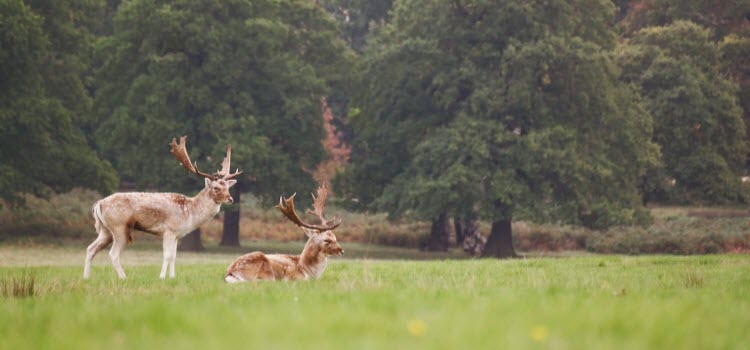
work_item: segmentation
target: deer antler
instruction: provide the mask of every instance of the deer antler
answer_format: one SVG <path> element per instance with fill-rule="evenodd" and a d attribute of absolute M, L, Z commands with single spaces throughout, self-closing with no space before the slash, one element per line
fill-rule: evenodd
<path fill-rule="evenodd" d="M 328 185 L 323 183 L 317 190 L 317 197 L 311 193 L 313 199 L 313 203 L 314 211 L 309 209 L 305 213 L 312 213 L 318 217 L 322 225 L 326 226 L 335 221 L 335 217 L 329 221 L 323 217 L 323 211 L 327 199 L 328 189 Z"/>
<path fill-rule="evenodd" d="M 296 193 L 287 199 L 281 198 L 278 206 L 277 206 L 284 216 L 298 226 L 302 227 L 316 230 L 320 232 L 331 230 L 333 230 L 339 226 L 341 222 L 335 223 L 333 225 L 329 225 L 325 221 L 322 226 L 308 224 L 301 221 L 297 215 L 294 206 L 294 199 Z"/>
<path fill-rule="evenodd" d="M 184 168 L 188 171 L 197 175 L 213 180 L 223 179 L 226 180 L 231 179 L 242 173 L 238 168 L 234 173 L 229 174 L 231 159 L 231 146 L 228 144 L 226 148 L 227 154 L 222 163 L 222 169 L 218 172 L 214 174 L 210 174 L 202 172 L 197 169 L 197 162 L 193 163 L 192 164 L 186 149 L 186 141 L 187 135 L 180 138 L 179 144 L 174 137 L 171 143 L 171 152 Z"/>
<path fill-rule="evenodd" d="M 177 143 L 174 137 L 170 145 L 171 147 L 171 152 L 174 156 L 186 170 L 197 175 L 213 180 L 217 180 L 219 178 L 213 175 L 201 172 L 197 168 L 197 161 L 195 164 L 191 163 L 190 159 L 185 146 L 187 136 L 180 137 L 180 141 L 181 142 Z"/>
<path fill-rule="evenodd" d="M 222 168 L 216 175 L 221 178 L 225 180 L 231 179 L 237 176 L 243 172 L 238 169 L 233 173 L 229 173 L 230 169 L 231 157 L 231 146 L 227 144 L 226 150 L 227 154 L 222 163 Z"/>

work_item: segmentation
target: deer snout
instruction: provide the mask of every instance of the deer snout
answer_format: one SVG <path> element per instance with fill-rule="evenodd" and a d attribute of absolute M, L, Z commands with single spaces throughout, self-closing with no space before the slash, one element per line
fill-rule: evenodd
<path fill-rule="evenodd" d="M 226 200 L 227 203 L 229 204 L 233 204 L 234 200 L 233 201 L 233 197 L 229 196 Z"/>
<path fill-rule="evenodd" d="M 343 249 L 339 247 L 338 250 L 338 255 L 342 255 L 344 254 L 344 250 Z"/>

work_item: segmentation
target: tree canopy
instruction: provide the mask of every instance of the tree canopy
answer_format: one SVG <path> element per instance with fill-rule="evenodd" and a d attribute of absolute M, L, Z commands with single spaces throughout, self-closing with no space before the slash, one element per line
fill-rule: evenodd
<path fill-rule="evenodd" d="M 637 93 L 618 80 L 618 70 L 608 50 L 614 46 L 615 35 L 609 25 L 614 8 L 609 1 L 582 1 L 548 4 L 531 4 L 439 1 L 426 5 L 418 1 L 397 2 L 390 22 L 368 48 L 364 59 L 362 93 L 357 106 L 362 111 L 351 121 L 357 135 L 352 156 L 352 166 L 343 183 L 356 184 L 352 193 L 371 208 L 386 210 L 396 216 L 413 213 L 422 218 L 435 217 L 444 211 L 459 213 L 478 211 L 482 217 L 497 221 L 520 217 L 536 220 L 558 220 L 600 227 L 645 221 L 637 186 L 646 169 L 656 164 L 659 149 L 650 142 L 651 117 L 641 106 Z"/>
<path fill-rule="evenodd" d="M 91 147 L 82 129 L 89 117 L 91 102 L 84 85 L 83 78 L 90 58 L 87 29 L 77 19 L 87 16 L 87 8 L 76 2 L 66 1 L 51 3 L 43 2 L 27 4 L 19 0 L 0 2 L 0 105 L 0 198 L 15 201 L 19 193 L 47 194 L 51 191 L 62 192 L 77 186 L 92 188 L 104 192 L 112 191 L 117 184 L 117 177 L 110 164 L 100 159 Z"/>
<path fill-rule="evenodd" d="M 97 73 L 97 111 L 102 121 L 97 131 L 97 139 L 105 155 L 111 159 L 123 178 L 141 184 L 159 184 L 177 187 L 185 177 L 168 154 L 166 145 L 173 136 L 190 135 L 190 153 L 205 168 L 217 164 L 224 145 L 233 144 L 233 163 L 254 179 L 257 194 L 277 194 L 312 188 L 313 184 L 307 169 L 314 169 L 324 156 L 321 140 L 324 136 L 320 99 L 331 85 L 342 79 L 347 58 L 346 46 L 337 37 L 335 24 L 322 9 L 307 1 L 251 1 L 238 0 L 219 3 L 207 0 L 158 3 L 150 1 L 133 1 L 122 4 L 115 18 L 113 35 L 102 40 L 96 48 L 104 63 Z M 158 156 L 144 156 L 144 152 L 160 152 Z"/>
<path fill-rule="evenodd" d="M 216 170 L 227 144 L 234 146 L 233 165 L 245 171 L 235 190 L 274 200 L 280 194 L 309 191 L 318 182 L 335 176 L 332 191 L 353 209 L 387 212 L 389 216 L 431 220 L 441 243 L 447 242 L 448 219 L 478 232 L 478 219 L 493 222 L 486 255 L 513 255 L 510 220 L 526 220 L 576 224 L 599 229 L 649 222 L 643 203 L 737 204 L 750 200 L 740 180 L 750 162 L 747 131 L 750 111 L 750 7 L 747 1 L 685 0 L 583 0 L 521 1 L 455 0 L 322 0 L 129 0 L 0 1 L 0 199 L 18 204 L 21 192 L 43 195 L 82 186 L 108 193 L 115 190 L 119 180 L 140 189 L 188 192 L 201 187 L 170 157 L 168 145 L 171 138 L 188 135 L 188 151 L 204 172 Z M 226 217 L 237 227 L 238 213 Z"/>
<path fill-rule="evenodd" d="M 744 171 L 744 163 L 747 152 L 742 111 L 737 102 L 736 85 L 721 75 L 720 48 L 710 40 L 711 32 L 691 22 L 679 21 L 667 26 L 648 28 L 635 33 L 631 40 L 618 49 L 618 57 L 623 68 L 625 81 L 636 84 L 639 88 L 647 108 L 654 118 L 654 141 L 660 145 L 663 153 L 661 170 L 651 172 L 646 180 L 648 194 L 654 199 L 670 199 L 682 202 L 729 203 L 743 200 L 740 188 L 740 177 Z M 674 189 L 670 183 L 670 178 L 675 180 Z"/>

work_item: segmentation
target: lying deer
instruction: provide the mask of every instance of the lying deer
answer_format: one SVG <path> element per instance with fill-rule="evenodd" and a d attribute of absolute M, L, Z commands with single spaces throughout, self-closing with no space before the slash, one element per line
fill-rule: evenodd
<path fill-rule="evenodd" d="M 323 216 L 323 211 L 327 195 L 327 186 L 322 186 L 317 191 L 318 197 L 313 196 L 314 211 L 307 210 L 319 218 L 321 225 L 314 225 L 302 222 L 294 209 L 294 195 L 287 199 L 281 198 L 278 207 L 284 216 L 298 226 L 302 228 L 308 237 L 308 241 L 302 251 L 301 255 L 265 254 L 261 252 L 253 252 L 240 257 L 230 265 L 225 276 L 225 281 L 229 283 L 235 283 L 253 280 L 301 280 L 316 279 L 321 276 L 327 265 L 327 257 L 331 255 L 343 255 L 344 251 L 337 242 L 336 236 L 331 232 L 340 225 L 340 221 L 335 224 L 335 218 L 327 221 Z"/>
<path fill-rule="evenodd" d="M 126 275 L 120 264 L 119 257 L 126 243 L 132 242 L 131 230 L 134 229 L 163 237 L 163 262 L 160 278 L 165 278 L 168 266 L 170 279 L 175 276 L 174 264 L 178 240 L 217 214 L 223 203 L 234 203 L 228 189 L 237 182 L 233 178 L 242 173 L 238 170 L 230 174 L 231 147 L 227 145 L 226 156 L 222 163 L 222 169 L 214 174 L 203 173 L 197 169 L 197 164 L 191 163 L 185 145 L 187 136 L 183 136 L 177 144 L 174 138 L 171 143 L 171 152 L 187 171 L 205 179 L 205 187 L 196 196 L 191 198 L 175 193 L 115 193 L 95 203 L 92 209 L 98 238 L 87 248 L 83 278 L 89 278 L 91 261 L 97 253 L 113 242 L 109 254 L 113 265 L 119 277 L 125 279 Z"/>

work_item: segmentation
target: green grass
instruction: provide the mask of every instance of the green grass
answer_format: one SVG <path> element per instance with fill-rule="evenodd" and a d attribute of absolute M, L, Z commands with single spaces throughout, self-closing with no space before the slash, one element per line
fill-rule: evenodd
<path fill-rule="evenodd" d="M 159 281 L 159 252 L 146 249 L 127 251 L 122 258 L 129 280 L 118 280 L 104 255 L 97 257 L 91 281 L 81 280 L 83 248 L 76 257 L 69 248 L 23 247 L 0 247 L 0 280 L 8 281 L 19 276 L 33 275 L 35 292 L 30 296 L 0 297 L 0 349 L 113 349 L 158 348 L 187 349 L 229 348 L 370 349 L 476 349 L 481 348 L 554 349 L 739 349 L 750 343 L 750 256 L 735 255 L 678 257 L 655 256 L 647 257 L 592 256 L 503 260 L 384 261 L 334 259 L 320 280 L 305 282 L 270 282 L 229 285 L 222 282 L 223 273 L 235 254 L 177 254 L 177 279 Z M 148 259 L 144 264 L 135 264 L 139 258 Z M 39 264 L 37 257 L 48 256 Z"/>

